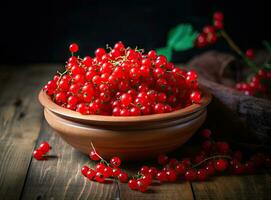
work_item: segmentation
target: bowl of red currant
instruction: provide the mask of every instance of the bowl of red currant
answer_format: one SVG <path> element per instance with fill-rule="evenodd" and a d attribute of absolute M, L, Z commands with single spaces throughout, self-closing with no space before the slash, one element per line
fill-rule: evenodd
<path fill-rule="evenodd" d="M 39 99 L 44 108 L 44 115 L 49 124 L 65 141 L 77 149 L 85 153 L 89 153 L 90 144 L 93 143 L 102 156 L 106 158 L 116 155 L 129 160 L 134 160 L 152 157 L 171 151 L 179 147 L 191 137 L 205 121 L 207 113 L 207 106 L 211 100 L 211 95 L 206 88 L 199 86 L 196 72 L 175 67 L 173 63 L 167 61 L 165 56 L 156 54 L 154 50 L 145 53 L 143 49 L 125 47 L 122 42 L 117 42 L 114 47 L 98 48 L 94 57 L 86 56 L 82 58 L 76 54 L 80 48 L 74 43 L 70 45 L 71 56 L 66 63 L 64 71 L 54 76 L 39 93 Z"/>

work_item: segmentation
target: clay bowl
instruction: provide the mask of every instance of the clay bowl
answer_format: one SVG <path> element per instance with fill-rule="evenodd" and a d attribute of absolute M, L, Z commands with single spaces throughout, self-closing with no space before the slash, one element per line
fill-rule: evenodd
<path fill-rule="evenodd" d="M 157 156 L 158 154 L 165 153 L 175 150 L 183 144 L 196 132 L 206 119 L 207 112 L 206 107 L 211 102 L 211 94 L 205 88 L 201 88 L 203 96 L 200 104 L 195 104 L 180 110 L 169 113 L 130 117 L 121 117 L 94 115 L 82 115 L 74 111 L 69 110 L 55 104 L 51 99 L 44 91 L 40 91 L 39 96 L 39 101 L 44 107 L 44 112 L 45 118 L 51 127 L 68 143 L 78 150 L 87 154 L 90 150 L 90 143 L 93 143 L 97 151 L 105 158 L 109 158 L 116 155 L 127 160 L 139 160 Z"/>

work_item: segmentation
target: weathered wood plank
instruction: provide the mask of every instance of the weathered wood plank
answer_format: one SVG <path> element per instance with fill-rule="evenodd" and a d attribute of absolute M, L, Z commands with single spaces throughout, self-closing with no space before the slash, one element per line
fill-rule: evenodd
<path fill-rule="evenodd" d="M 24 183 L 31 158 L 34 145 L 39 132 L 42 117 L 41 108 L 37 100 L 37 95 L 39 90 L 51 74 L 48 72 L 52 71 L 52 67 L 42 66 L 44 67 L 29 67 L 5 69 L 4 81 L 4 85 L 1 84 L 0 113 L 0 194 L 1 199 L 19 199 Z"/>
<path fill-rule="evenodd" d="M 219 199 L 222 200 L 226 199 L 255 200 L 255 199 L 260 200 L 270 199 L 271 195 L 271 177 L 270 173 L 266 173 L 262 174 L 255 175 L 237 176 L 226 176 L 216 177 L 212 180 L 208 182 L 203 183 L 199 182 L 192 183 L 192 185 L 195 197 L 197 200 L 202 199 L 211 199 L 215 200 Z"/>
<path fill-rule="evenodd" d="M 177 182 L 175 183 L 166 183 L 162 185 L 151 185 L 146 193 L 136 192 L 138 191 L 133 191 L 129 188 L 127 184 L 120 184 L 120 189 L 121 199 L 138 200 L 186 200 L 190 200 L 194 199 L 190 184 L 189 182 L 183 182 L 181 183 Z"/>
<path fill-rule="evenodd" d="M 50 153 L 51 157 L 47 160 L 43 161 L 32 160 L 22 197 L 22 199 L 30 200 L 33 199 L 56 199 L 58 200 L 65 199 L 115 199 L 117 189 L 116 184 L 101 184 L 91 181 L 89 181 L 81 175 L 81 166 L 87 165 L 93 167 L 94 163 L 90 161 L 88 157 L 76 150 L 65 142 L 50 128 L 48 124 L 44 121 L 38 142 L 39 143 L 44 140 L 48 141 L 53 147 Z"/>

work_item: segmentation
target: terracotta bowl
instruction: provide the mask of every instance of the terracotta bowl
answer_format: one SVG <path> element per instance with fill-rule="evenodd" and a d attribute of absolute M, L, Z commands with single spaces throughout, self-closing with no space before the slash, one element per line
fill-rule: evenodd
<path fill-rule="evenodd" d="M 40 91 L 39 96 L 39 101 L 44 107 L 44 112 L 45 118 L 51 127 L 68 143 L 80 151 L 89 154 L 91 141 L 103 157 L 108 158 L 116 155 L 127 160 L 141 160 L 147 158 L 154 157 L 162 153 L 166 153 L 176 149 L 186 142 L 198 129 L 202 125 L 206 118 L 207 113 L 206 106 L 211 102 L 211 94 L 205 88 L 201 88 L 203 96 L 200 104 L 195 104 L 180 110 L 169 113 L 130 117 L 121 117 L 94 115 L 81 115 L 80 113 L 66 109 L 54 103 L 51 99 L 44 91 Z"/>

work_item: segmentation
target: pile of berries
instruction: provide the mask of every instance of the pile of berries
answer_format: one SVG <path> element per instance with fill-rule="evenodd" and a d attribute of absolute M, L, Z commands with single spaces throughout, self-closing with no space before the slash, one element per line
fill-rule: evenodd
<path fill-rule="evenodd" d="M 224 28 L 224 24 L 223 22 L 224 16 L 222 12 L 217 11 L 217 12 L 214 13 L 213 18 L 213 25 L 208 25 L 204 26 L 202 31 L 197 37 L 195 41 L 195 46 L 198 48 L 202 48 L 208 46 L 206 45 L 211 45 L 217 42 L 218 38 L 218 31 Z"/>
<path fill-rule="evenodd" d="M 51 148 L 49 144 L 46 142 L 42 142 L 39 147 L 38 149 L 34 150 L 33 155 L 33 157 L 37 160 L 42 160 L 44 159 L 44 155 L 48 153 Z"/>
<path fill-rule="evenodd" d="M 244 94 L 251 96 L 258 95 L 263 96 L 261 95 L 266 95 L 271 94 L 271 88 L 267 85 L 271 86 L 271 71 L 266 71 L 263 69 L 258 70 L 258 73 L 251 78 L 250 82 L 246 83 L 237 83 L 236 85 L 236 89 L 240 91 L 244 92 Z"/>
<path fill-rule="evenodd" d="M 201 94 L 198 87 L 197 74 L 195 71 L 188 71 L 175 67 L 172 62 L 168 62 L 166 57 L 162 55 L 157 55 L 153 49 L 145 55 L 143 49 L 136 49 L 126 48 L 122 42 L 117 42 L 113 49 L 108 46 L 109 52 L 102 48 L 96 50 L 94 59 L 89 56 L 82 58 L 73 55 L 79 50 L 78 45 L 74 43 L 70 45 L 70 51 L 72 55 L 68 60 L 65 66 L 65 71 L 54 76 L 54 78 L 45 85 L 44 89 L 54 102 L 63 107 L 80 112 L 85 115 L 91 114 L 121 116 L 133 116 L 154 114 L 170 112 L 186 107 L 194 103 L 200 103 L 201 98 Z"/>
<path fill-rule="evenodd" d="M 208 129 L 204 129 L 200 133 L 204 140 L 200 151 L 192 158 L 187 158 L 180 160 L 163 155 L 158 155 L 158 166 L 142 166 L 139 170 L 137 174 L 131 177 L 120 169 L 121 161 L 119 157 L 113 157 L 109 163 L 100 156 L 92 146 L 93 149 L 90 153 L 90 159 L 96 161 L 101 161 L 92 169 L 85 165 L 82 169 L 82 174 L 90 180 L 102 183 L 112 178 L 118 179 L 121 183 L 128 183 L 128 187 L 133 190 L 144 192 L 148 190 L 149 186 L 153 186 L 158 184 L 151 184 L 155 182 L 161 184 L 163 183 L 181 181 L 206 181 L 215 175 L 226 174 L 234 174 L 236 175 L 253 173 L 261 168 L 271 168 L 271 157 L 259 152 L 252 155 L 245 160 L 242 152 L 238 150 L 233 151 L 228 143 L 223 141 L 214 141 L 211 137 L 211 131 Z"/>

